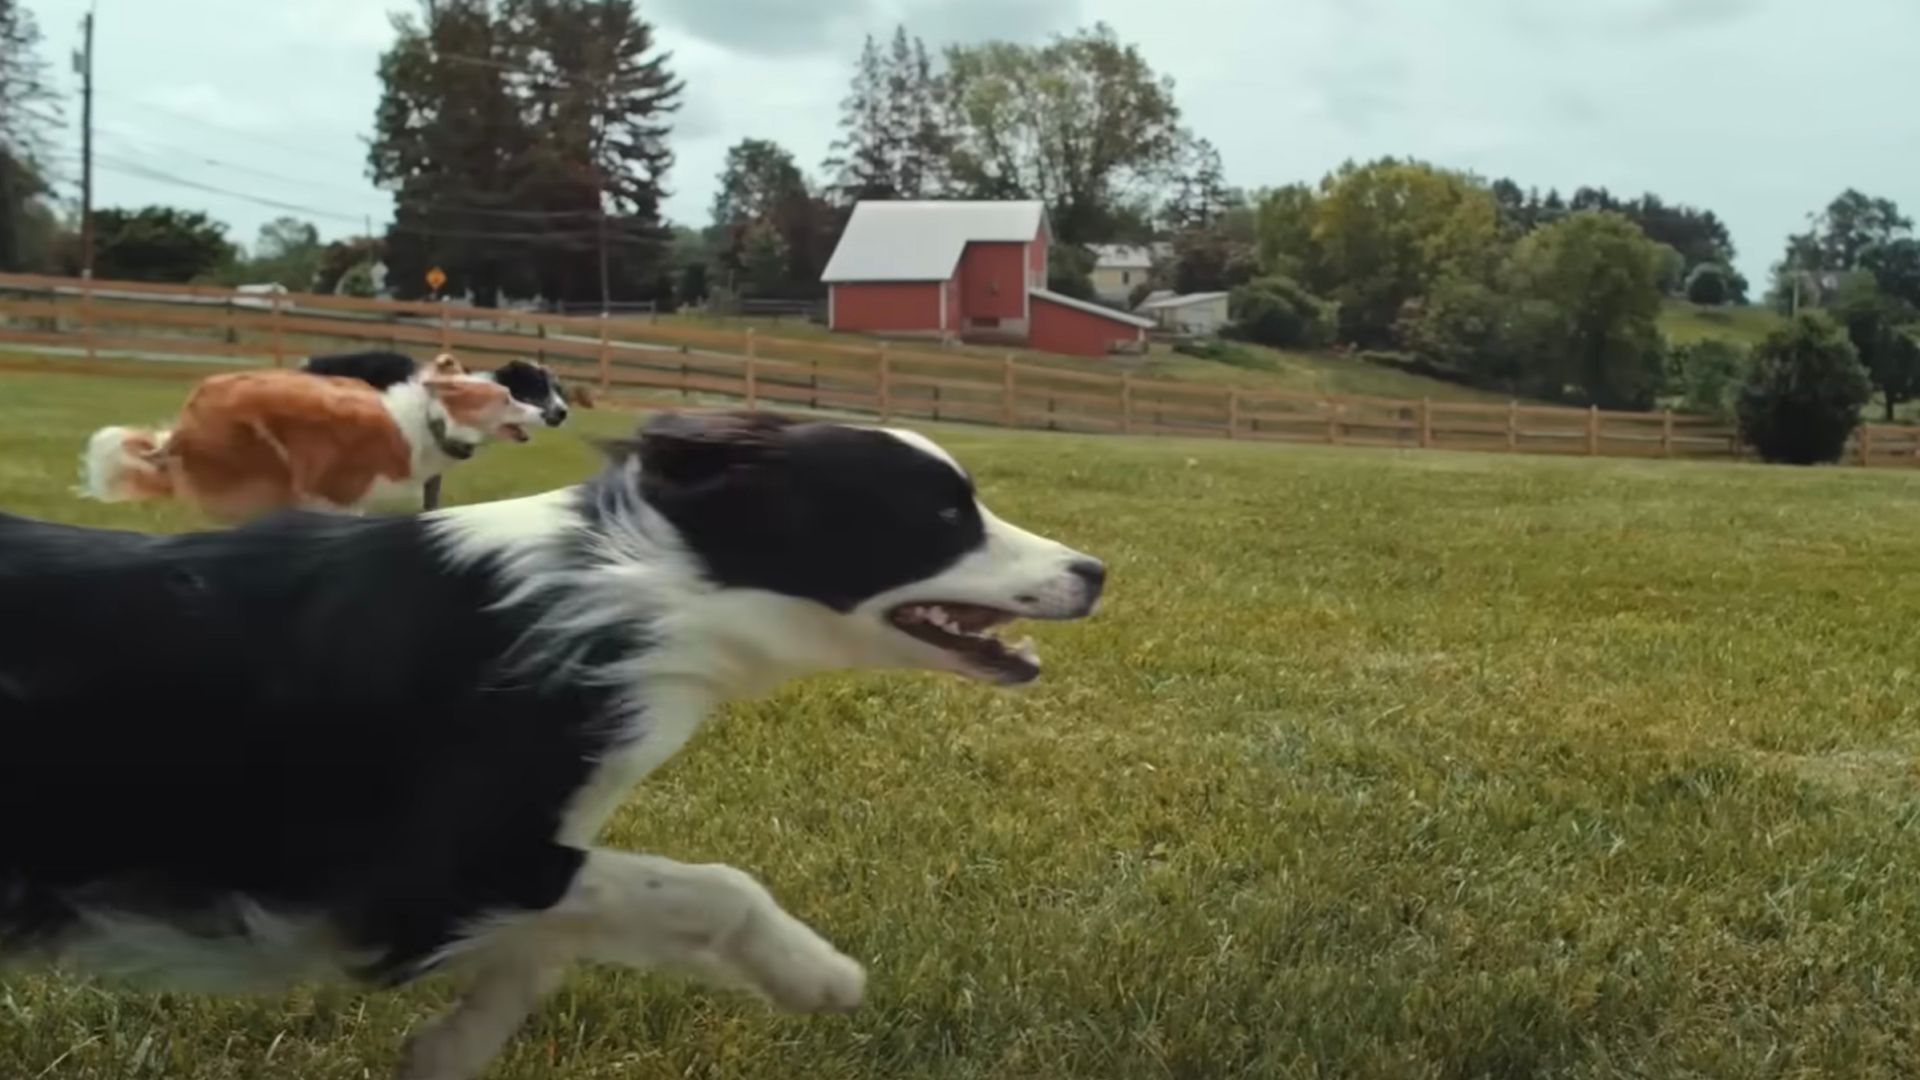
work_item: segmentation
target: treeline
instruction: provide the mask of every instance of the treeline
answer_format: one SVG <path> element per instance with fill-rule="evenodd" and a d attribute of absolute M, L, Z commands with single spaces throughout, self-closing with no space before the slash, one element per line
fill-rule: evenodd
<path fill-rule="evenodd" d="M 745 138 L 728 151 L 707 221 L 670 229 L 659 212 L 673 158 L 669 138 L 683 88 L 632 0 L 435 0 L 396 22 L 396 40 L 383 55 L 368 173 L 395 197 L 394 219 L 378 234 L 322 244 L 314 227 L 288 218 L 269 224 L 246 251 L 203 215 L 159 206 L 97 213 L 96 272 L 146 280 L 276 281 L 290 288 L 370 292 L 379 284 L 403 298 L 424 293 L 427 267 L 444 268 L 450 292 L 486 305 L 507 297 L 551 302 L 635 299 L 725 306 L 741 297 L 810 300 L 851 207 L 861 199 L 1034 198 L 1047 204 L 1057 237 L 1049 286 L 1089 298 L 1093 244 L 1150 245 L 1158 258 L 1131 303 L 1156 289 L 1229 292 L 1233 334 L 1280 347 L 1331 347 L 1517 396 L 1628 409 L 1669 402 L 1733 417 L 1760 363 L 1732 341 L 1670 349 L 1658 320 L 1672 298 L 1713 306 L 1747 302 L 1728 228 L 1713 212 L 1660 197 L 1579 186 L 1568 195 L 1401 158 L 1345 163 L 1315 183 L 1248 189 L 1229 184 L 1218 150 L 1186 125 L 1173 84 L 1103 23 L 1035 45 L 994 42 L 932 50 L 900 26 L 885 40 L 868 39 L 854 61 L 834 144 L 811 170 L 774 140 Z M 1889 418 L 1920 392 L 1920 242 L 1893 203 L 1849 190 L 1788 243 L 1765 296 L 1772 307 L 1831 321 Z M 47 88 L 31 18 L 12 0 L 0 0 L 0 266 L 75 270 L 73 223 L 53 212 L 39 160 L 56 95 Z"/>

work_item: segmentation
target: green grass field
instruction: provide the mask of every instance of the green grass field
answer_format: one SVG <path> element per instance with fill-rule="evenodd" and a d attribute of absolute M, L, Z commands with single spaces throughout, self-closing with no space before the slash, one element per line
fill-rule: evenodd
<path fill-rule="evenodd" d="M 495 1071 L 500 1080 L 893 1080 L 1319 1078 L 1894 1078 L 1920 1074 L 1920 524 L 1920 476 L 1893 471 L 1769 468 L 1087 438 L 947 428 L 932 432 L 968 463 L 997 511 L 1109 560 L 1109 604 L 1093 622 L 1036 627 L 1048 674 L 1019 694 L 919 674 L 825 677 L 731 709 L 631 798 L 611 829 L 611 843 L 746 867 L 872 972 L 870 1004 L 849 1018 L 796 1019 L 666 978 L 588 970 L 573 977 Z M 385 1076 L 403 1033 L 446 999 L 441 982 L 370 996 L 332 988 L 241 1000 L 143 994 L 32 975 L 0 980 L 0 1076 L 21 1080 L 360 1080 Z M 82 437 L 94 424 L 165 417 L 183 388 L 166 382 L 0 374 L 0 508 L 68 520 L 180 527 L 179 513 L 90 506 L 68 494 Z M 448 480 L 448 497 L 463 501 L 573 482 L 591 463 L 575 428 L 484 454 Z M 582 429 L 612 430 L 633 418 L 600 412 Z"/>
<path fill-rule="evenodd" d="M 1785 320 L 1770 308 L 1760 305 L 1711 307 L 1670 299 L 1663 308 L 1660 324 L 1671 342 L 1683 345 L 1706 339 L 1717 338 L 1748 346 L 1756 345 L 1770 332 L 1784 324 Z"/>

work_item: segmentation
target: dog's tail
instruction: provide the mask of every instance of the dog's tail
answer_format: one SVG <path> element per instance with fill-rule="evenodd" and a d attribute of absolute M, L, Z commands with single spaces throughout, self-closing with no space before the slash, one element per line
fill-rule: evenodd
<path fill-rule="evenodd" d="M 89 439 L 83 461 L 81 493 L 99 501 L 112 502 L 171 498 L 175 493 L 173 477 L 165 456 L 170 435 L 168 430 L 110 426 L 97 430 Z"/>

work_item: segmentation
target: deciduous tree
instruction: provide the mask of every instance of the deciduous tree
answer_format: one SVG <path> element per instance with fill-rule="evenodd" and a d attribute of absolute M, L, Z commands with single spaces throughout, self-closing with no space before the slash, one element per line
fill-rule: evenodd
<path fill-rule="evenodd" d="M 1417 162 L 1387 158 L 1363 165 L 1349 163 L 1324 180 L 1314 209 L 1309 286 L 1340 304 L 1342 337 L 1363 345 L 1376 346 L 1388 343 L 1403 305 L 1424 295 L 1443 276 L 1486 279 L 1497 264 L 1501 250 L 1497 208 L 1486 188 L 1464 175 Z"/>
<path fill-rule="evenodd" d="M 1170 81 L 1155 74 L 1135 47 L 1121 43 L 1106 24 L 1099 25 L 1036 47 L 1000 42 L 950 48 L 946 54 L 945 97 L 948 127 L 956 140 L 950 164 L 954 181 L 962 193 L 981 198 L 1037 198 L 1048 203 L 1056 233 L 1065 242 L 1102 242 L 1110 232 L 1116 208 L 1142 190 L 1161 183 L 1177 159 L 1185 137 Z"/>
<path fill-rule="evenodd" d="M 1614 212 L 1581 210 L 1524 238 L 1514 249 L 1505 272 L 1508 290 L 1516 295 L 1550 303 L 1563 314 L 1557 341 L 1540 358 L 1549 368 L 1542 383 L 1555 396 L 1570 391 L 1602 407 L 1641 408 L 1650 405 L 1664 378 L 1663 341 L 1657 322 L 1663 300 L 1659 282 L 1661 251 L 1631 220 Z"/>
<path fill-rule="evenodd" d="M 210 273 L 235 258 L 234 246 L 225 238 L 226 227 L 201 212 L 154 205 L 134 210 L 108 207 L 95 211 L 95 273 L 101 278 L 159 282 L 186 282 Z"/>

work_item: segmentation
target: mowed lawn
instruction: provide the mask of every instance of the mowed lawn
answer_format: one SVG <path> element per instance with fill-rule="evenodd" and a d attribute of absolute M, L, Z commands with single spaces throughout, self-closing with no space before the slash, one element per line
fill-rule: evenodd
<path fill-rule="evenodd" d="M 503 1080 L 854 1080 L 1036 1078 L 1908 1077 L 1920 1067 L 1920 475 L 1084 438 L 946 428 L 932 432 L 970 464 L 988 501 L 1005 516 L 1106 558 L 1111 599 L 1091 623 L 1035 626 L 1048 672 L 1019 694 L 919 674 L 825 677 L 728 710 L 630 799 L 608 842 L 743 867 L 872 970 L 870 1004 L 852 1017 L 790 1018 L 662 976 L 579 971 L 494 1072 Z M 325 988 L 242 1000 L 147 994 L 21 975 L 0 981 L 0 1077 L 360 1080 L 385 1076 L 403 1034 L 447 999 L 443 981 L 377 995 Z M 0 507 L 64 519 L 178 527 L 178 513 L 85 505 L 69 494 L 80 441 L 94 424 L 165 417 L 183 386 L 153 381 L 0 376 Z M 491 448 L 448 480 L 449 497 L 463 501 L 568 483 L 591 465 L 577 434 L 632 422 L 604 411 L 528 447 Z"/>

